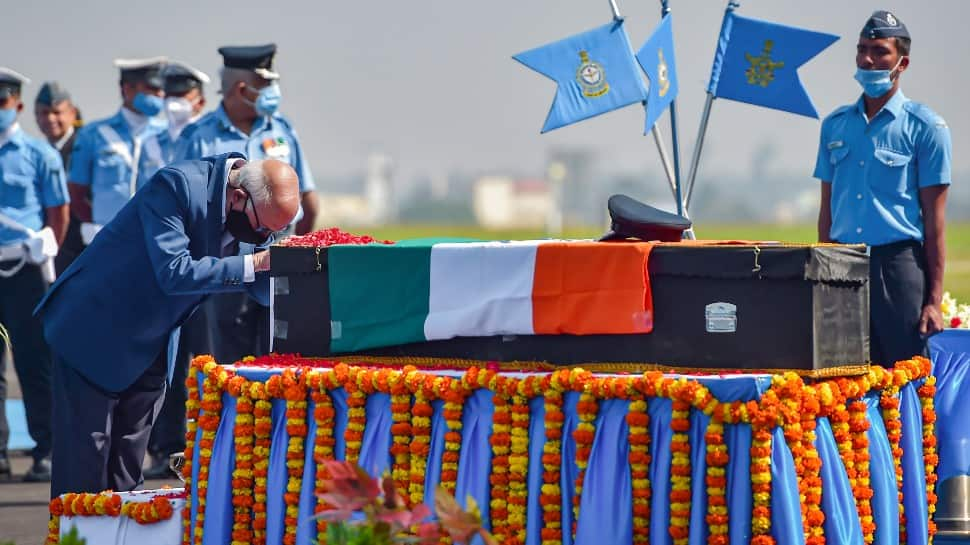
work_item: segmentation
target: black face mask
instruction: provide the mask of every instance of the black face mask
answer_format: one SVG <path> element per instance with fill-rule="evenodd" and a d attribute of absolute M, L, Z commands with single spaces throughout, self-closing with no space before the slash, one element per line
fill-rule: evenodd
<path fill-rule="evenodd" d="M 246 206 L 251 201 L 251 197 L 245 188 L 240 188 L 246 193 L 247 198 L 242 210 L 229 209 L 226 218 L 226 227 L 229 233 L 237 240 L 241 242 L 256 245 L 262 245 L 267 241 L 272 233 L 262 227 L 262 231 L 253 228 L 248 216 L 245 212 Z M 254 205 L 254 215 L 256 214 Z M 257 214 L 256 220 L 259 221 Z"/>

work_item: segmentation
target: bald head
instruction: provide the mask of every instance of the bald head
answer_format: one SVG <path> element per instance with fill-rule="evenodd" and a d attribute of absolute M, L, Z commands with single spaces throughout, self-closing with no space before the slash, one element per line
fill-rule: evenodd
<path fill-rule="evenodd" d="M 259 225 L 253 223 L 253 227 L 263 227 L 275 231 L 280 231 L 290 224 L 297 214 L 300 198 L 297 174 L 289 164 L 273 159 L 250 161 L 230 174 L 230 183 L 227 189 L 227 207 L 237 209 L 236 203 L 243 203 L 251 195 Z"/>

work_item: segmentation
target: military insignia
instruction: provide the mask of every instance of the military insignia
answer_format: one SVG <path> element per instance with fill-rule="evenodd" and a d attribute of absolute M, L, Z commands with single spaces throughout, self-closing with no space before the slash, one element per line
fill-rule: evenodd
<path fill-rule="evenodd" d="M 898 25 L 898 21 L 892 14 L 887 12 L 885 20 L 886 20 L 887 24 L 893 27 L 897 26 Z"/>
<path fill-rule="evenodd" d="M 265 138 L 262 143 L 262 148 L 267 157 L 280 160 L 287 160 L 290 153 L 290 149 L 284 137 L 279 137 L 275 138 Z"/>
<path fill-rule="evenodd" d="M 766 87 L 774 81 L 774 71 L 785 66 L 783 61 L 772 61 L 771 54 L 774 44 L 773 40 L 765 40 L 764 47 L 760 56 L 755 56 L 748 53 L 744 53 L 746 58 L 751 65 L 745 72 L 748 83 L 752 85 L 758 85 L 762 87 Z"/>
<path fill-rule="evenodd" d="M 664 57 L 662 48 L 658 48 L 658 71 L 659 97 L 664 97 L 669 90 L 671 84 L 669 78 L 667 65 Z"/>
<path fill-rule="evenodd" d="M 605 71 L 601 65 L 590 59 L 586 51 L 579 51 L 581 63 L 576 73 L 576 80 L 583 89 L 583 95 L 587 97 L 594 98 L 605 95 L 609 90 L 609 86 L 606 80 L 606 76 Z"/>
<path fill-rule="evenodd" d="M 836 149 L 841 147 L 844 145 L 843 141 L 839 140 L 835 141 L 832 141 L 827 144 L 827 149 L 832 150 L 832 149 Z"/>

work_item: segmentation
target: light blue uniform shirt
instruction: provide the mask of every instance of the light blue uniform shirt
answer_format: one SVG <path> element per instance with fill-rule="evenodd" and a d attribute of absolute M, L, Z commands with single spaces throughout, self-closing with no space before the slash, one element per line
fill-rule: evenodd
<path fill-rule="evenodd" d="M 0 213 L 33 231 L 42 229 L 45 222 L 45 209 L 69 203 L 67 187 L 61 158 L 57 151 L 46 142 L 27 135 L 16 125 L 10 132 L 7 141 L 0 146 Z M 0 223 L 0 246 L 27 239 L 27 235 L 21 231 L 6 227 Z"/>
<path fill-rule="evenodd" d="M 86 125 L 79 130 L 72 153 L 69 181 L 90 187 L 92 203 L 92 217 L 94 224 L 105 225 L 111 221 L 137 190 L 144 186 L 154 173 L 167 163 L 157 136 L 165 130 L 165 125 L 149 121 L 138 133 L 141 143 L 137 151 L 135 137 L 120 110 L 116 115 Z M 132 166 L 137 162 L 137 176 L 132 181 Z"/>
<path fill-rule="evenodd" d="M 924 234 L 919 189 L 929 186 L 951 184 L 951 143 L 949 129 L 943 119 L 925 105 L 908 100 L 900 89 L 873 118 L 867 122 L 863 97 L 856 104 L 839 107 L 822 122 L 820 141 L 814 177 L 832 184 L 831 204 L 832 224 L 829 237 L 843 243 L 863 243 L 869 245 L 880 245 L 906 240 L 922 241 Z"/>
<path fill-rule="evenodd" d="M 309 166 L 304 157 L 297 134 L 286 118 L 277 113 L 268 118 L 260 118 L 255 121 L 250 135 L 245 134 L 235 127 L 229 119 L 221 103 L 220 106 L 183 130 L 175 146 L 173 161 L 199 158 L 231 152 L 243 153 L 249 160 L 277 159 L 290 164 L 298 175 L 300 193 L 315 190 L 315 184 Z"/>

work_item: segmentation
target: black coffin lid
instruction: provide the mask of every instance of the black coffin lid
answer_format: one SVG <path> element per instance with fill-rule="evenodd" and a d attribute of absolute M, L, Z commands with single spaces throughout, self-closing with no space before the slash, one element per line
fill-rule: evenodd
<path fill-rule="evenodd" d="M 454 358 L 500 361 L 542 361 L 564 365 L 593 362 L 631 362 L 702 368 L 762 369 L 767 368 L 810 369 L 868 361 L 868 259 L 863 246 L 756 244 L 733 245 L 657 244 L 650 254 L 649 267 L 655 314 L 654 332 L 644 335 L 536 336 L 532 335 L 460 338 L 379 348 L 358 353 L 364 355 Z M 272 275 L 277 278 L 274 306 L 274 351 L 312 356 L 329 356 L 329 295 L 327 291 L 326 248 L 272 247 Z M 708 333 L 705 329 L 705 307 L 720 301 L 737 305 L 737 330 L 733 333 Z"/>

